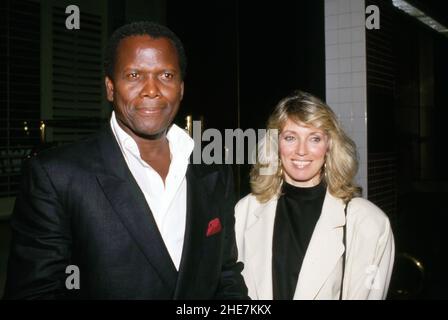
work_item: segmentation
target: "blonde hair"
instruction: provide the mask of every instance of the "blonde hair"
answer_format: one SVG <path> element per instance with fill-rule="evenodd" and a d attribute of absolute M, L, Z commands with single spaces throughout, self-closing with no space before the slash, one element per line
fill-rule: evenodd
<path fill-rule="evenodd" d="M 361 193 L 361 189 L 354 180 L 358 167 L 356 145 L 346 134 L 339 123 L 335 114 L 330 107 L 316 97 L 308 93 L 300 91 L 296 91 L 280 101 L 268 120 L 267 126 L 268 131 L 277 129 L 280 133 L 288 119 L 318 128 L 324 131 L 329 139 L 329 145 L 322 173 L 322 177 L 332 195 L 346 202 Z M 250 173 L 250 181 L 252 194 L 256 196 L 257 200 L 263 203 L 268 201 L 275 196 L 279 196 L 283 182 L 283 172 L 278 155 L 278 135 L 274 138 L 268 133 L 259 145 L 258 158 Z M 275 150 L 276 154 L 267 156 L 259 151 L 264 148 Z M 267 166 L 276 168 L 269 174 L 262 173 Z"/>

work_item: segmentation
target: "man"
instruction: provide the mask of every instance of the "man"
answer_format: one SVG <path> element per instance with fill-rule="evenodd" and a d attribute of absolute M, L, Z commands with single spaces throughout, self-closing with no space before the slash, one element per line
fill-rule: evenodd
<path fill-rule="evenodd" d="M 234 203 L 231 172 L 218 167 L 188 164 L 194 142 L 184 131 L 172 123 L 183 96 L 186 60 L 181 41 L 167 28 L 153 23 L 141 22 L 121 27 L 112 35 L 107 53 L 105 82 L 108 100 L 113 103 L 114 109 L 109 126 L 98 135 L 89 140 L 43 153 L 30 160 L 12 218 L 13 235 L 5 293 L 5 298 L 58 298 L 62 297 L 96 299 L 176 299 L 247 298 L 247 289 L 241 277 L 242 264 L 236 262 L 233 209 Z M 79 269 L 79 289 L 71 289 L 76 283 L 75 273 Z"/>

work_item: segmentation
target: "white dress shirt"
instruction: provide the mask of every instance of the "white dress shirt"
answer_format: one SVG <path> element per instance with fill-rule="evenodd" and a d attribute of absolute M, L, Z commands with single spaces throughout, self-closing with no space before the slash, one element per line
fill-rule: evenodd
<path fill-rule="evenodd" d="M 194 147 L 194 142 L 186 132 L 174 124 L 172 125 L 167 134 L 167 138 L 171 155 L 171 162 L 165 184 L 159 174 L 149 165 L 142 159 L 137 145 L 133 138 L 120 127 L 113 112 L 110 122 L 112 130 L 130 170 L 142 191 L 155 219 L 159 230 L 173 262 L 177 270 L 179 269 L 183 246 L 186 222 L 187 189 L 186 174 L 190 156 Z"/>

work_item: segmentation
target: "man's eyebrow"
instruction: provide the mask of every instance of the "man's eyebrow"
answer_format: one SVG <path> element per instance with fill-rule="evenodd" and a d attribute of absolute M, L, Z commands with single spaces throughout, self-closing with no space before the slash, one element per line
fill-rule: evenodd
<path fill-rule="evenodd" d="M 159 71 L 161 70 L 164 71 L 170 71 L 174 72 L 181 73 L 181 72 L 178 68 L 169 66 L 165 67 L 161 67 L 156 69 Z M 130 67 L 125 67 L 124 66 L 123 71 L 135 70 L 140 71 L 145 70 L 145 67 L 133 66 L 128 66 Z"/>
<path fill-rule="evenodd" d="M 127 68 L 123 68 L 123 72 L 132 71 L 136 71 L 141 70 L 137 67 L 125 67 Z"/>

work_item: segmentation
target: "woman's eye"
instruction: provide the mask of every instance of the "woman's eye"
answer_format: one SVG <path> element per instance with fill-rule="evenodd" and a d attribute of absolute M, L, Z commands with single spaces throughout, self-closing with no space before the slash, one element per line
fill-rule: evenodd
<path fill-rule="evenodd" d="M 321 141 L 321 138 L 316 136 L 314 137 L 312 137 L 311 140 L 312 142 L 316 142 L 317 143 Z"/>
<path fill-rule="evenodd" d="M 291 142 L 289 141 L 294 141 L 295 137 L 293 136 L 287 135 L 289 136 L 285 136 L 284 139 L 286 141 Z"/>

